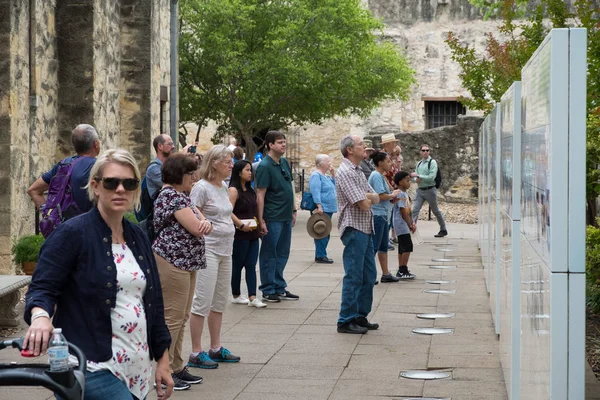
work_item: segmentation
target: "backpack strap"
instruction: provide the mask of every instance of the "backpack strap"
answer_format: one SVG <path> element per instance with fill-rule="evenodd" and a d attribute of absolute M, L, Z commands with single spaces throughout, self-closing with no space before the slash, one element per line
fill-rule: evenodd
<path fill-rule="evenodd" d="M 431 163 L 433 159 L 431 157 L 428 163 L 428 169 L 431 170 Z"/>
<path fill-rule="evenodd" d="M 78 157 L 78 158 L 71 161 L 67 173 L 67 179 L 63 180 L 62 185 L 60 188 L 61 198 L 60 202 L 64 196 L 65 191 L 67 187 L 67 186 L 71 184 L 71 178 L 75 165 L 84 157 Z"/>

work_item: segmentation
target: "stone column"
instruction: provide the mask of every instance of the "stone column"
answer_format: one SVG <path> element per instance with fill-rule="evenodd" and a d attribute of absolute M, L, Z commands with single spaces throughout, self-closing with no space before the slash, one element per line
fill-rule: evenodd
<path fill-rule="evenodd" d="M 71 142 L 71 133 L 74 127 L 80 123 L 88 123 L 94 125 L 94 38 L 93 30 L 94 18 L 94 0 L 61 0 L 57 2 L 56 13 L 58 70 L 58 139 L 55 159 L 60 159 L 74 152 Z"/>
<path fill-rule="evenodd" d="M 151 68 L 151 42 L 153 35 L 157 35 L 152 30 L 152 0 L 122 0 L 121 9 L 120 41 L 121 51 L 120 90 L 120 122 L 121 126 L 120 141 L 122 147 L 131 151 L 141 168 L 147 165 L 150 159 L 150 142 L 155 135 L 151 128 L 151 101 L 155 101 L 150 94 L 152 73 Z"/>

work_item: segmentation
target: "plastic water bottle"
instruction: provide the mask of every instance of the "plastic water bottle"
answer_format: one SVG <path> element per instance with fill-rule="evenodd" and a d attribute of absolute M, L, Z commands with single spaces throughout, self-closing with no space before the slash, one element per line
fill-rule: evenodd
<path fill-rule="evenodd" d="M 66 339 L 62 334 L 62 328 L 55 328 L 51 339 L 49 343 L 48 351 L 50 368 L 51 372 L 56 372 L 67 371 L 69 368 L 68 360 L 69 358 L 68 343 Z"/>

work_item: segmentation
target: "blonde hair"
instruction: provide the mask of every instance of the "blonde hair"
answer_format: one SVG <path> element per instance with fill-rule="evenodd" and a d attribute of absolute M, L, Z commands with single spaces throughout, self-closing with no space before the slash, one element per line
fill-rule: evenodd
<path fill-rule="evenodd" d="M 200 178 L 208 181 L 212 181 L 216 176 L 214 164 L 223 160 L 228 156 L 233 158 L 233 152 L 223 145 L 215 145 L 205 154 L 203 158 L 202 163 L 199 169 L 199 174 Z"/>
<path fill-rule="evenodd" d="M 131 167 L 134 173 L 134 176 L 140 183 L 134 192 L 134 196 L 133 207 L 136 211 L 140 209 L 141 183 L 141 175 L 135 159 L 127 150 L 121 149 L 109 149 L 97 157 L 96 161 L 90 172 L 88 184 L 84 187 L 87 189 L 89 199 L 95 204 L 97 204 L 97 197 L 95 196 L 91 181 L 97 178 L 102 178 L 104 168 L 110 163 L 116 163 L 125 166 Z"/>

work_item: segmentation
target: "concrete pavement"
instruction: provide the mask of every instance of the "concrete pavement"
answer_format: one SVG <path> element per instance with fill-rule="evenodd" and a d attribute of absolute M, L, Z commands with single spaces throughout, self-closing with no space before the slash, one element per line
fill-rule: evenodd
<path fill-rule="evenodd" d="M 221 364 L 217 370 L 190 370 L 204 377 L 204 383 L 173 395 L 173 399 L 266 399 L 395 399 L 436 397 L 458 399 L 498 400 L 507 398 L 498 352 L 498 341 L 494 332 L 477 244 L 477 225 L 448 224 L 449 237 L 441 239 L 433 238 L 438 229 L 436 222 L 419 222 L 420 234 L 426 242 L 416 247 L 408 267 L 418 275 L 415 281 L 375 285 L 373 312 L 369 319 L 380 324 L 379 330 L 363 335 L 345 335 L 336 333 L 336 323 L 340 302 L 343 267 L 341 261 L 342 245 L 335 227 L 329 246 L 329 256 L 335 260 L 333 265 L 314 264 L 314 245 L 305 228 L 308 213 L 302 211 L 294 231 L 291 256 L 285 274 L 290 290 L 301 296 L 300 300 L 269 304 L 264 310 L 231 304 L 224 316 L 222 340 L 224 346 L 243 359 L 240 364 Z M 1 388 L 0 399 L 22 399 L 33 400 L 50 398 L 51 393 L 39 388 Z M 433 381 L 411 380 L 400 377 L 400 372 L 413 369 L 451 372 L 451 379 Z M 440 270 L 430 269 L 431 259 L 444 256 L 458 257 L 457 269 Z M 417 327 L 433 327 L 454 328 L 454 334 L 433 336 L 412 334 L 411 330 Z M 457 317 L 443 320 L 420 320 L 415 315 L 424 312 L 455 312 Z M 449 253 L 435 251 L 436 245 L 451 242 L 457 251 Z M 456 294 L 428 294 L 423 289 L 456 289 Z M 456 280 L 454 284 L 440 285 L 425 284 L 425 280 Z M 393 271 L 397 268 L 396 252 L 389 252 L 389 263 Z M 192 349 L 189 334 L 183 346 L 186 354 Z M 15 360 L 2 350 L 0 361 Z M 207 331 L 202 343 L 209 343 Z M 153 391 L 147 398 L 156 399 Z"/>

